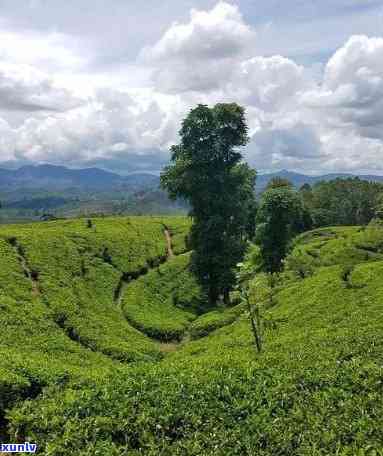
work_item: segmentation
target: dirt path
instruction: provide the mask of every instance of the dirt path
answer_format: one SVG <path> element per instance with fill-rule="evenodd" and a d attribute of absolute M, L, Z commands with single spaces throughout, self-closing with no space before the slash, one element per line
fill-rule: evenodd
<path fill-rule="evenodd" d="M 171 234 L 168 228 L 166 227 L 164 227 L 164 232 L 167 244 L 167 250 L 168 258 L 172 258 L 175 256 L 172 247 L 172 243 Z"/>

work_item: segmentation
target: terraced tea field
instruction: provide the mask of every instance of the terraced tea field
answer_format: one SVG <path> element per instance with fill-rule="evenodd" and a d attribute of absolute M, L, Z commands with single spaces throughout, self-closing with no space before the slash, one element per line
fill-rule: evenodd
<path fill-rule="evenodd" d="M 205 298 L 189 268 L 190 255 L 185 240 L 191 221 L 181 217 L 118 217 L 72 220 L 0 227 L 0 401 L 2 438 L 8 441 L 30 441 L 39 444 L 39 454 L 52 455 L 254 455 L 383 455 L 383 230 L 380 226 L 327 228 L 305 233 L 296 239 L 283 271 L 271 289 L 266 276 L 259 274 L 252 281 L 252 298 L 261 306 L 264 320 L 262 353 L 256 353 L 246 308 L 241 304 L 205 311 Z"/>

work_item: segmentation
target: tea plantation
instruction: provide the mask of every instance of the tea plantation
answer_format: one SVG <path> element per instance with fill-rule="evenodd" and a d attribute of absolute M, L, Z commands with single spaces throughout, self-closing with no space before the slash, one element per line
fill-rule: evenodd
<path fill-rule="evenodd" d="M 50 222 L 0 227 L 0 399 L 2 439 L 6 441 L 28 441 L 38 443 L 40 453 L 51 456 L 68 455 L 313 455 L 370 456 L 383 454 L 383 230 L 380 226 L 324 228 L 302 234 L 296 239 L 283 271 L 271 284 L 261 272 L 251 282 L 251 297 L 261 308 L 263 324 L 263 350 L 259 354 L 255 349 L 246 307 L 233 297 L 233 308 L 218 307 L 203 314 L 204 296 L 189 269 L 189 254 L 185 243 L 189 222 L 187 218 L 122 217 Z M 165 230 L 171 234 L 171 256 Z"/>

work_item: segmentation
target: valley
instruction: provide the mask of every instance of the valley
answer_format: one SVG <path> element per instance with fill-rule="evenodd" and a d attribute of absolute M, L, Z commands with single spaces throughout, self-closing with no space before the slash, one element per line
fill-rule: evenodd
<path fill-rule="evenodd" d="M 381 449 L 383 412 L 381 399 L 382 377 L 383 233 L 382 226 L 322 228 L 299 235 L 272 290 L 265 274 L 261 272 L 252 279 L 252 297 L 262 304 L 264 323 L 262 353 L 255 351 L 247 310 L 233 292 L 231 305 L 207 309 L 205 298 L 189 267 L 190 254 L 185 243 L 191 220 L 185 217 L 107 217 L 27 224 L 0 226 L 0 304 L 1 308 L 0 359 L 1 432 L 10 440 L 19 439 L 38 443 L 42 454 L 167 454 L 250 454 L 271 455 L 378 454 Z"/>

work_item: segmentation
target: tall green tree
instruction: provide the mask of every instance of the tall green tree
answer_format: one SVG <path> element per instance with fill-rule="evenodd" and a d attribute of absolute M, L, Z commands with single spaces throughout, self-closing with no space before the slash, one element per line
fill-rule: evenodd
<path fill-rule="evenodd" d="M 255 179 L 255 171 L 243 162 L 239 147 L 247 145 L 248 139 L 244 109 L 233 102 L 232 104 L 218 104 L 211 108 L 205 105 L 199 105 L 184 119 L 180 132 L 180 143 L 171 147 L 171 164 L 165 168 L 161 176 L 161 186 L 168 191 L 170 198 L 183 198 L 190 203 L 193 222 L 190 238 L 190 245 L 193 250 L 192 259 L 192 267 L 208 296 L 210 304 L 214 304 L 221 294 L 228 301 L 229 292 L 235 282 L 235 266 L 241 260 L 245 250 L 247 239 L 255 229 L 250 217 L 255 217 L 256 206 L 254 193 Z"/>
<path fill-rule="evenodd" d="M 307 222 L 306 218 L 308 215 L 305 209 L 301 198 L 297 192 L 288 186 L 273 187 L 265 191 L 262 195 L 257 214 L 256 223 L 256 234 L 255 238 L 260 247 L 264 269 L 268 272 L 272 273 L 280 271 L 282 267 L 282 261 L 286 255 L 289 242 L 296 233 L 307 229 Z"/>

